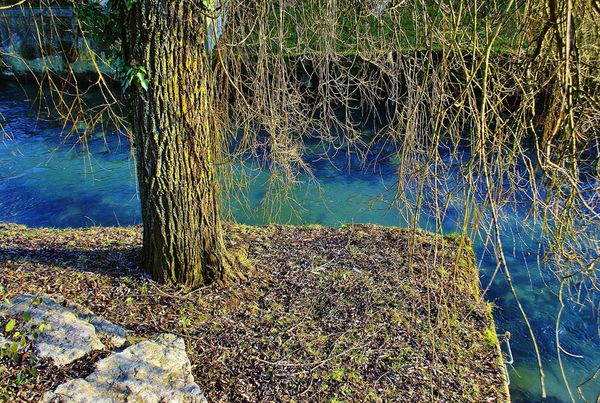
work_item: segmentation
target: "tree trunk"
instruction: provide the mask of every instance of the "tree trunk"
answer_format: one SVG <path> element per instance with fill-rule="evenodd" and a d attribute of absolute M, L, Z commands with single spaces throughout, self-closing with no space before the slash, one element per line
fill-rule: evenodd
<path fill-rule="evenodd" d="M 139 0 L 129 14 L 130 27 L 125 56 L 130 65 L 144 67 L 148 81 L 147 91 L 138 83 L 134 100 L 133 123 L 136 139 L 139 187 L 143 224 L 143 238 L 142 265 L 155 280 L 170 284 L 175 283 L 193 287 L 224 279 L 226 258 L 219 213 L 220 195 L 216 172 L 216 161 L 221 135 L 211 110 L 213 106 L 208 70 L 209 66 L 205 49 L 205 26 L 199 2 L 187 0 Z"/>

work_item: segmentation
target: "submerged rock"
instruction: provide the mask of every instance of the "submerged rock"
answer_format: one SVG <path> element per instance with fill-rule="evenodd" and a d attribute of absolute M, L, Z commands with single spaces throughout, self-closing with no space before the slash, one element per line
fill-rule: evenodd
<path fill-rule="evenodd" d="M 203 402 L 207 401 L 199 387 L 194 381 L 191 371 L 191 365 L 186 353 L 184 340 L 171 334 L 163 334 L 154 341 L 143 341 L 127 348 L 123 351 L 112 355 L 98 362 L 95 371 L 84 379 L 75 379 L 58 386 L 54 392 L 46 393 L 42 401 L 47 402 L 121 402 L 125 401 L 144 402 Z"/>
<path fill-rule="evenodd" d="M 48 296 L 37 297 L 33 295 L 24 294 L 12 298 L 9 303 L 0 303 L 0 315 L 16 317 L 22 316 L 25 312 L 29 312 L 31 319 L 26 326 L 30 328 L 45 324 L 45 330 L 39 334 L 35 341 L 35 354 L 40 357 L 52 359 L 55 365 L 62 366 L 70 363 L 92 351 L 101 349 L 105 347 L 98 337 L 95 327 L 87 321 L 80 318 L 70 309 L 61 305 Z"/>

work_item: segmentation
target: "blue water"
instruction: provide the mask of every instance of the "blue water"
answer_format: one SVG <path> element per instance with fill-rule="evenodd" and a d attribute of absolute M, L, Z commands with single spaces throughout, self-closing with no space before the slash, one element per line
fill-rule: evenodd
<path fill-rule="evenodd" d="M 0 82 L 0 122 L 5 132 L 0 145 L 0 221 L 14 222 L 34 227 L 45 226 L 61 228 L 68 227 L 130 225 L 142 222 L 136 192 L 135 164 L 127 139 L 115 134 L 105 139 L 99 134 L 90 140 L 87 151 L 73 140 L 63 138 L 61 126 L 38 111 L 19 86 L 10 82 Z M 346 157 L 340 155 L 337 168 L 328 161 L 316 160 L 310 162 L 317 182 L 305 178 L 292 192 L 295 204 L 283 207 L 279 213 L 261 203 L 266 194 L 269 175 L 263 172 L 243 170 L 251 178 L 247 193 L 250 204 L 245 207 L 233 200 L 226 211 L 239 222 L 250 224 L 263 224 L 272 221 L 307 224 L 337 225 L 354 222 L 399 226 L 407 226 L 407 220 L 398 208 L 390 205 L 396 185 L 396 165 L 393 158 L 382 158 L 366 171 L 356 168 L 348 169 Z M 555 320 L 559 308 L 556 279 L 537 263 L 542 251 L 534 225 L 526 219 L 524 208 L 505 211 L 503 241 L 509 267 L 520 298 L 534 329 L 542 354 L 549 400 L 566 401 L 570 399 L 560 373 L 555 348 Z M 485 296 L 497 306 L 494 311 L 498 333 L 510 331 L 515 363 L 509 369 L 513 401 L 540 401 L 539 380 L 532 345 L 502 272 L 499 272 Z M 559 330 L 561 344 L 567 351 L 583 358 L 562 357 L 566 373 L 575 399 L 580 399 L 576 386 L 595 372 L 600 365 L 600 342 L 597 313 L 590 305 L 580 306 L 568 301 Z M 474 236 L 475 250 L 480 267 L 482 285 L 486 287 L 497 264 L 489 242 Z M 460 200 L 451 204 L 443 223 L 444 233 L 456 232 L 461 218 Z M 600 393 L 600 379 L 596 379 L 581 389 L 584 399 L 595 401 Z M 425 217 L 418 221 L 422 227 L 432 229 L 432 221 Z M 448 172 L 448 177 L 457 178 L 457 172 Z"/>

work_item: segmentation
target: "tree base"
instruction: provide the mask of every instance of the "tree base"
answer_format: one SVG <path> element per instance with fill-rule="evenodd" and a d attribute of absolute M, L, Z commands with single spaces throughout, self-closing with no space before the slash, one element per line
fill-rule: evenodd
<path fill-rule="evenodd" d="M 252 272 L 255 266 L 253 261 L 248 256 L 248 250 L 244 247 L 236 246 L 227 248 L 227 250 L 223 259 L 223 271 L 224 275 L 223 278 L 215 281 L 216 284 L 222 287 L 227 287 L 238 281 L 244 281 L 248 279 Z"/>

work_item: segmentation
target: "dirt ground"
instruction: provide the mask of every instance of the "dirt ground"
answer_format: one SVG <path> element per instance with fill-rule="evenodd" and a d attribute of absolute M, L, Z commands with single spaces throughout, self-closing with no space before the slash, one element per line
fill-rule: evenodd
<path fill-rule="evenodd" d="M 357 224 L 340 228 L 279 226 L 255 227 L 226 224 L 227 245 L 247 250 L 248 267 L 243 278 L 225 288 L 215 286 L 188 291 L 155 283 L 141 272 L 136 265 L 141 245 L 140 227 L 54 230 L 28 228 L 10 224 L 0 224 L 0 299 L 27 292 L 61 295 L 126 328 L 135 337 L 151 338 L 167 331 L 185 337 L 195 379 L 211 402 L 308 401 L 347 402 L 434 401 L 505 401 L 507 396 L 490 306 L 481 298 L 477 272 L 469 242 L 458 237 L 441 238 L 424 232 Z M 94 362 L 110 352 L 95 352 L 62 369 L 31 357 L 31 345 L 18 361 L 8 357 L 0 359 L 0 400 L 36 401 L 44 392 L 69 379 L 90 374 Z M 0 335 L 7 319 L 0 317 Z"/>

